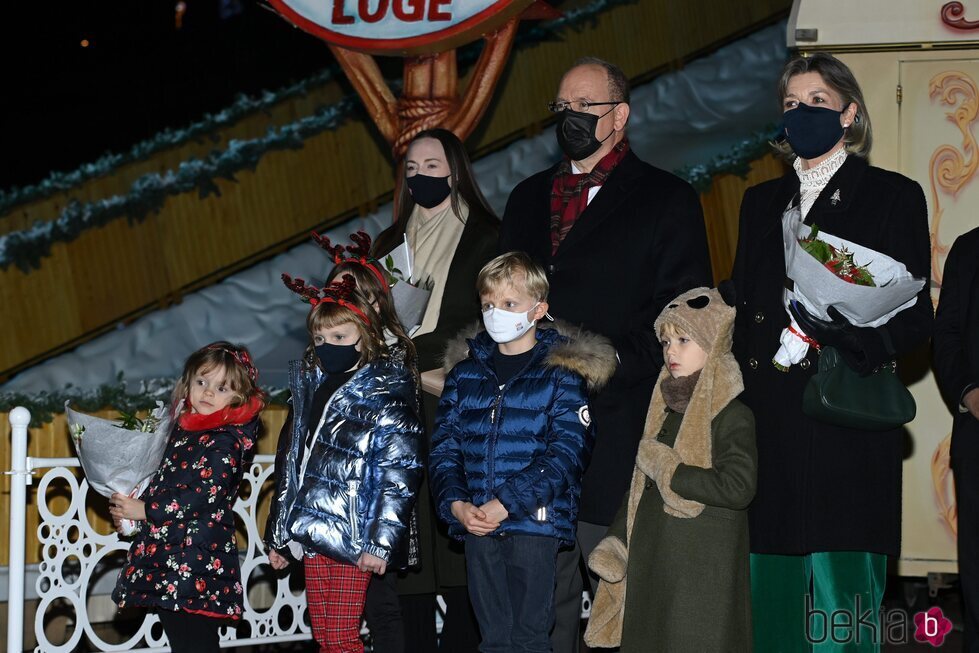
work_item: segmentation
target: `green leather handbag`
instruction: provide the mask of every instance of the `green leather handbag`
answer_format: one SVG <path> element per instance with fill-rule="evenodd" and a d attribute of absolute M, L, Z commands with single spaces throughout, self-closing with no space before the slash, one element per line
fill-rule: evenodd
<path fill-rule="evenodd" d="M 803 413 L 815 420 L 838 426 L 860 430 L 877 431 L 889 430 L 902 426 L 915 418 L 916 408 L 914 398 L 897 376 L 895 363 L 885 364 L 867 376 L 861 376 L 851 368 L 833 347 L 823 347 L 820 353 L 818 370 L 805 387 L 802 404 Z"/>

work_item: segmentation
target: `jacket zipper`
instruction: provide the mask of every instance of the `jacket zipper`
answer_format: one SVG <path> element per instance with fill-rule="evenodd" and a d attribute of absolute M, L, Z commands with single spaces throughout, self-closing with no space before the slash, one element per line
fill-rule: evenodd
<path fill-rule="evenodd" d="M 303 449 L 303 460 L 297 486 L 297 496 L 302 487 L 307 467 L 312 454 L 313 449 L 326 420 L 326 416 L 328 413 L 336 396 L 340 389 L 338 388 L 331 396 L 328 401 L 319 420 L 317 427 L 311 438 L 307 437 L 302 444 Z M 309 448 L 308 453 L 305 449 L 308 442 Z"/>
<path fill-rule="evenodd" d="M 488 458 L 488 485 L 487 490 L 492 493 L 495 488 L 495 450 L 498 436 L 499 416 L 501 404 L 506 385 L 501 388 L 498 387 L 498 393 L 491 409 L 491 417 L 492 433 L 489 441 Z"/>
<path fill-rule="evenodd" d="M 512 382 L 526 372 L 537 357 L 533 356 L 523 368 L 511 377 L 502 387 L 494 370 L 481 361 L 483 365 L 490 374 L 497 387 L 497 396 L 491 408 L 491 423 L 493 427 L 488 450 L 488 485 L 487 490 L 492 493 L 495 489 L 495 452 L 498 436 L 502 399 Z"/>
<path fill-rule="evenodd" d="M 359 481 L 355 480 L 347 480 L 347 488 L 348 516 L 351 532 L 351 540 L 355 543 L 359 543 L 360 539 L 358 517 L 358 495 Z"/>

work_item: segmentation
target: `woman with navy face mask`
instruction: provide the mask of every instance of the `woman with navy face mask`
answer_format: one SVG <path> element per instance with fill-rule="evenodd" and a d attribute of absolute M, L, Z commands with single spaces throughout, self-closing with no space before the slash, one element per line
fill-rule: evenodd
<path fill-rule="evenodd" d="M 481 311 L 473 290 L 479 270 L 495 256 L 500 222 L 482 195 L 463 144 L 455 134 L 442 128 L 422 131 L 409 143 L 403 166 L 405 175 L 397 200 L 397 221 L 377 237 L 372 252 L 379 261 L 406 240 L 414 261 L 412 281 L 428 285 L 433 292 L 419 328 L 410 333 L 416 350 L 419 372 L 441 368 L 444 345 L 466 326 L 481 319 Z M 421 567 L 399 573 L 397 585 L 405 632 L 405 652 L 456 651 L 462 653 L 475 652 L 479 643 L 479 634 L 468 597 L 465 561 L 460 543 L 450 540 L 445 526 L 438 521 L 431 506 L 426 478 L 417 498 Z M 438 399 L 430 393 L 422 393 L 426 436 L 422 441 L 423 456 L 426 460 Z M 436 641 L 436 594 L 441 594 L 446 606 L 441 637 Z M 375 597 L 368 595 L 369 605 Z"/>
<path fill-rule="evenodd" d="M 878 618 L 886 577 L 886 558 L 900 552 L 903 436 L 900 429 L 871 432 L 827 424 L 808 417 L 802 410 L 804 388 L 818 368 L 818 348 L 811 345 L 805 358 L 785 369 L 772 364 L 783 330 L 790 325 L 783 298 L 787 280 L 783 249 L 782 217 L 798 210 L 807 225 L 885 254 L 903 263 L 914 277 L 930 277 L 930 244 L 926 199 L 919 184 L 902 175 L 868 164 L 872 136 L 870 118 L 858 83 L 847 66 L 827 53 L 791 59 L 785 66 L 778 87 L 783 116 L 783 141 L 776 147 L 791 160 L 793 169 L 781 178 L 748 188 L 742 201 L 738 245 L 733 274 L 738 296 L 734 351 L 743 371 L 745 391 L 741 398 L 755 413 L 759 465 L 757 493 L 749 511 L 755 651 L 810 651 L 841 637 L 840 630 L 828 631 L 835 610 L 852 615 L 847 650 L 876 651 L 882 632 Z M 792 305 L 795 322 L 812 341 L 835 348 L 850 367 L 863 376 L 925 345 L 931 332 L 932 309 L 927 283 L 912 306 L 877 328 L 856 327 L 831 309 L 832 320 L 822 320 Z"/>

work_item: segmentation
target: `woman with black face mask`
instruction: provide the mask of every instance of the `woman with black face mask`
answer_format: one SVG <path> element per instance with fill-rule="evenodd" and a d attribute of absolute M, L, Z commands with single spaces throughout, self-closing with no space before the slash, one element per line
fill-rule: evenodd
<path fill-rule="evenodd" d="M 379 260 L 407 240 L 414 262 L 412 281 L 428 285 L 433 291 L 420 325 L 406 325 L 415 344 L 419 372 L 441 368 L 444 345 L 467 325 L 482 319 L 474 288 L 479 269 L 496 255 L 499 221 L 481 193 L 464 146 L 457 136 L 444 128 L 421 131 L 409 144 L 403 166 L 405 175 L 397 201 L 397 222 L 378 236 L 371 253 Z M 479 643 L 478 629 L 469 603 L 464 558 L 460 543 L 451 540 L 432 509 L 426 480 L 418 495 L 421 567 L 399 573 L 398 589 L 405 628 L 405 652 L 429 652 L 438 650 L 475 653 Z M 426 432 L 422 445 L 425 458 L 438 401 L 436 396 L 423 392 L 423 409 Z M 442 596 L 446 607 L 441 638 L 437 642 L 435 617 L 437 593 Z M 378 653 L 401 653 L 395 650 Z"/>
<path fill-rule="evenodd" d="M 747 189 L 742 202 L 738 245 L 733 274 L 739 298 L 734 350 L 743 371 L 745 391 L 741 398 L 755 413 L 759 465 L 757 493 L 749 511 L 755 650 L 810 651 L 810 641 L 823 641 L 835 609 L 853 615 L 852 650 L 874 651 L 882 631 L 878 618 L 886 577 L 886 557 L 899 555 L 901 531 L 902 430 L 870 432 L 827 424 L 808 417 L 802 410 L 803 391 L 819 366 L 818 348 L 811 345 L 805 358 L 784 371 L 773 364 L 783 329 L 790 325 L 782 293 L 792 282 L 785 276 L 782 217 L 799 210 L 806 224 L 900 260 L 916 278 L 930 277 L 930 245 L 926 199 L 919 184 L 899 174 L 868 165 L 872 127 L 860 87 L 847 66 L 827 53 L 792 59 L 784 69 L 778 87 L 783 113 L 784 141 L 777 146 L 791 160 L 793 169 L 781 178 Z M 802 309 L 792 308 L 794 321 L 808 339 L 836 349 L 849 367 L 864 376 L 925 344 L 931 332 L 932 309 L 927 283 L 912 306 L 877 328 L 856 327 L 831 309 L 832 321 L 819 320 Z"/>

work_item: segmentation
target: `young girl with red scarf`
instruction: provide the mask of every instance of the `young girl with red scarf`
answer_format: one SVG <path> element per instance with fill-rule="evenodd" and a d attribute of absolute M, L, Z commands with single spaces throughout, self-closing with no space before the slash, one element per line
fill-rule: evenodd
<path fill-rule="evenodd" d="M 244 456 L 253 448 L 258 432 L 264 395 L 257 385 L 257 372 L 246 349 L 221 340 L 198 350 L 188 358 L 173 393 L 175 420 L 160 468 L 138 500 L 118 493 L 110 497 L 110 512 L 118 529 L 121 519 L 134 519 L 140 526 L 112 596 L 119 606 L 156 609 L 174 653 L 219 651 L 219 627 L 227 620 L 239 619 L 244 607 L 233 511 L 244 469 Z"/>

